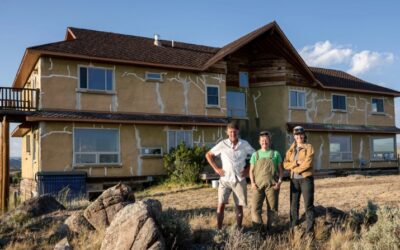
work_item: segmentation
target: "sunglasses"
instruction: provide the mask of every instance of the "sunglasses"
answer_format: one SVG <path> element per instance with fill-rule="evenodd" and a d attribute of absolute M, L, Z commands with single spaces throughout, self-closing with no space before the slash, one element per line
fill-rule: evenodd
<path fill-rule="evenodd" d="M 304 129 L 302 128 L 295 128 L 293 131 L 294 134 L 304 134 Z"/>

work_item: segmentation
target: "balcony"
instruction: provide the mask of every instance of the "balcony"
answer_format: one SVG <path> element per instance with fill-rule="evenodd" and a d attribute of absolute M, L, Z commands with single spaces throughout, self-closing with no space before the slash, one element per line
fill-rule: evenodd
<path fill-rule="evenodd" d="M 10 111 L 35 111 L 38 109 L 39 97 L 39 89 L 18 88 L 0 87 L 0 112 L 5 110 Z"/>

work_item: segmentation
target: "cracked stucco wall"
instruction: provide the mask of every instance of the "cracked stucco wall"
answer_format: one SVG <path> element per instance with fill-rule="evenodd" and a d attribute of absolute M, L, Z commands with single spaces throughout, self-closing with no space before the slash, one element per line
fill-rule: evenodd
<path fill-rule="evenodd" d="M 54 58 L 46 57 L 41 59 L 40 67 L 41 71 L 40 78 L 42 82 L 41 91 L 42 107 L 46 108 L 116 112 L 135 112 L 192 115 L 226 116 L 226 98 L 225 75 L 221 74 L 204 72 L 200 73 L 184 72 L 150 68 L 121 65 L 92 63 Z M 87 66 L 103 67 L 107 68 L 114 69 L 115 91 L 105 93 L 81 91 L 77 91 L 78 85 L 78 65 Z M 219 86 L 219 107 L 206 108 L 206 85 Z M 154 72 L 161 73 L 163 77 L 163 81 L 149 81 L 145 79 L 145 72 Z"/>
<path fill-rule="evenodd" d="M 226 137 L 223 127 L 185 126 L 145 125 L 123 124 L 125 125 L 114 124 L 103 124 L 83 123 L 61 122 L 41 122 L 39 126 L 41 143 L 40 154 L 40 167 L 41 171 L 69 171 L 74 170 L 87 172 L 88 177 L 138 176 L 155 175 L 165 174 L 161 157 L 140 157 L 140 147 L 162 147 L 163 153 L 167 153 L 167 130 L 189 130 L 193 131 L 193 143 L 201 145 L 205 144 L 210 145 L 221 139 Z M 102 166 L 98 165 L 86 166 L 74 166 L 73 161 L 73 128 L 108 128 L 119 129 L 120 137 L 120 149 L 121 165 L 116 165 Z M 23 165 L 23 178 L 33 178 L 39 168 L 33 168 L 29 161 L 29 157 L 27 164 Z M 23 153 L 23 159 L 30 156 Z"/>

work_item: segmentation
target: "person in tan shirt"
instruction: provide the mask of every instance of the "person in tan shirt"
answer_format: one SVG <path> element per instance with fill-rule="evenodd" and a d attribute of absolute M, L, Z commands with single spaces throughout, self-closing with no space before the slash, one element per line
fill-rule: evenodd
<path fill-rule="evenodd" d="M 292 228 L 299 224 L 299 214 L 300 196 L 303 195 L 307 226 L 306 227 L 306 233 L 313 234 L 314 230 L 314 190 L 313 167 L 313 162 L 314 150 L 312 145 L 308 143 L 304 128 L 300 126 L 296 126 L 293 130 L 294 138 L 294 142 L 286 153 L 283 165 L 285 169 L 290 170 L 290 175 L 291 179 L 290 184 L 290 222 Z"/>

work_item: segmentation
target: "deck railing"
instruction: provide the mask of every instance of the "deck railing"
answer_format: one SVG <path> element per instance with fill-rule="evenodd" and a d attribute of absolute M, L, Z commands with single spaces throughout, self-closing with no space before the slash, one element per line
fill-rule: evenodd
<path fill-rule="evenodd" d="M 36 111 L 38 107 L 39 97 L 39 90 L 37 89 L 20 88 L 0 87 L 0 110 L 6 110 L 29 111 Z"/>

